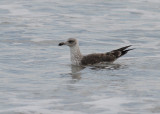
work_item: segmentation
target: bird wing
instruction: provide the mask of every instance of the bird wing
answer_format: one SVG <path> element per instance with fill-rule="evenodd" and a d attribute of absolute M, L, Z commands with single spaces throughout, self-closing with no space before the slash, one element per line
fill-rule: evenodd
<path fill-rule="evenodd" d="M 81 61 L 82 65 L 94 64 L 102 62 L 111 62 L 115 60 L 116 58 L 113 54 L 108 52 L 109 53 L 99 53 L 91 54 L 84 56 L 83 57 Z"/>
<path fill-rule="evenodd" d="M 84 56 L 83 57 L 81 61 L 82 66 L 83 65 L 94 64 L 102 62 L 112 62 L 119 58 L 120 57 L 126 54 L 128 51 L 133 50 L 134 49 L 126 49 L 132 45 L 128 45 L 130 46 L 126 46 L 112 51 L 105 53 L 97 53 L 91 54 Z"/>

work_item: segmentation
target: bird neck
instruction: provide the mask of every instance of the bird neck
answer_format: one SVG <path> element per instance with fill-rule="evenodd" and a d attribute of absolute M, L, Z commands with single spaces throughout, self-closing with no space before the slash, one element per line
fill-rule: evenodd
<path fill-rule="evenodd" d="M 73 65 L 80 65 L 81 64 L 81 60 L 83 56 L 82 55 L 81 53 L 78 45 L 77 45 L 70 47 L 70 51 L 71 61 Z"/>

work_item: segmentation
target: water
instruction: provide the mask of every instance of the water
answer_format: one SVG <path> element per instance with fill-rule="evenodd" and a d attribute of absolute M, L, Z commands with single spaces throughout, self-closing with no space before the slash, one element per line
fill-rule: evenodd
<path fill-rule="evenodd" d="M 160 38 L 160 0 L 111 0 L 74 0 L 76 1 L 68 0 L 20 0 L 1 0 L 0 3 L 0 114 L 92 114 L 141 114 L 160 113 Z M 93 66 L 90 66 L 83 68 L 70 65 L 69 47 L 57 47 L 58 43 L 72 37 L 77 37 L 80 43 L 81 53 L 86 54 L 96 52 L 106 52 L 130 44 L 136 49 L 114 62 L 114 64 L 106 65 L 97 67 Z"/>

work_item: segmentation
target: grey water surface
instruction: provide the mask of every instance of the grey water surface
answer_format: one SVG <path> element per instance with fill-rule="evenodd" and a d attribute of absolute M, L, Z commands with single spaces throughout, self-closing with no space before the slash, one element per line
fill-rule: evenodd
<path fill-rule="evenodd" d="M 160 0 L 1 0 L 0 3 L 0 114 L 143 114 L 160 113 Z M 99 52 L 106 52 L 127 45 L 133 45 L 132 47 L 136 49 L 119 59 L 112 64 L 105 64 L 98 66 L 90 66 L 84 67 L 72 66 L 70 62 L 69 47 L 59 47 L 58 43 L 71 37 L 77 37 L 80 43 L 81 52 L 84 54 Z"/>

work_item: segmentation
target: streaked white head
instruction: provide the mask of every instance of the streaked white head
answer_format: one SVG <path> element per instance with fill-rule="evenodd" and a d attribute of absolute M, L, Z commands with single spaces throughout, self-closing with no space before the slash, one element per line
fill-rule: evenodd
<path fill-rule="evenodd" d="M 70 47 L 70 49 L 71 61 L 73 65 L 80 65 L 81 64 L 81 60 L 83 56 L 82 55 L 79 48 L 78 40 L 74 38 L 70 38 L 65 42 L 63 42 L 59 43 L 59 46 L 66 45 Z"/>
<path fill-rule="evenodd" d="M 77 39 L 73 38 L 69 38 L 66 42 L 63 42 L 59 43 L 59 46 L 66 45 L 70 47 L 72 47 L 78 44 L 78 43 Z"/>

